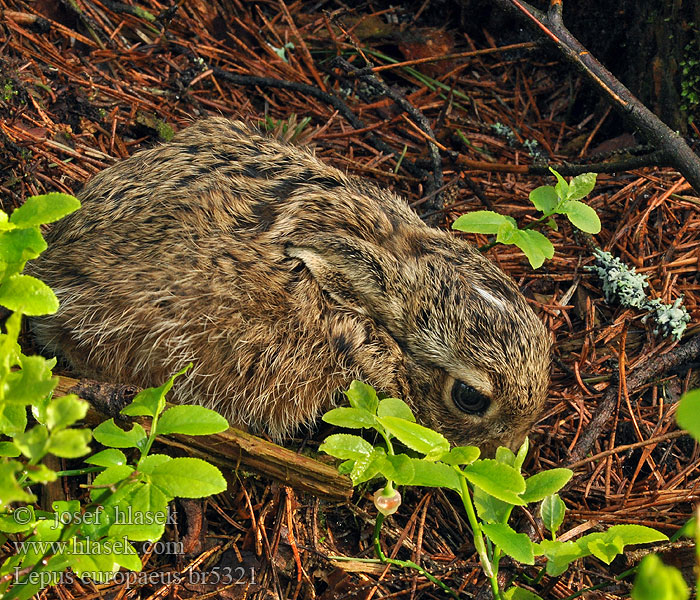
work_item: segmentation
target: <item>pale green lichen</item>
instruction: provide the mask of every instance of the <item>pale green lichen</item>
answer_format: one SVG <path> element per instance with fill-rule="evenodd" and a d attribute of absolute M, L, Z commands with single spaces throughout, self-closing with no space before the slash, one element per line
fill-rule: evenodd
<path fill-rule="evenodd" d="M 596 272 L 603 285 L 603 292 L 607 302 L 616 302 L 625 307 L 644 308 L 647 302 L 644 288 L 648 286 L 647 276 L 636 273 L 635 267 L 629 267 L 610 253 L 596 248 L 594 254 L 596 258 L 595 263 L 587 268 Z"/>
<path fill-rule="evenodd" d="M 648 287 L 647 276 L 636 273 L 635 267 L 629 267 L 610 253 L 596 248 L 594 254 L 596 258 L 594 264 L 585 268 L 596 272 L 601 281 L 606 301 L 610 303 L 615 302 L 624 307 L 641 309 L 649 313 L 641 321 L 646 322 L 650 317 L 656 324 L 654 334 L 673 337 L 676 341 L 680 339 L 690 319 L 690 315 L 682 304 L 682 297 L 678 298 L 673 304 L 664 304 L 658 299 L 651 300 L 647 299 L 644 288 Z"/>
<path fill-rule="evenodd" d="M 646 322 L 651 316 L 657 325 L 653 333 L 666 337 L 671 336 L 678 341 L 680 339 L 690 320 L 690 316 L 686 309 L 681 304 L 683 297 L 681 296 L 671 305 L 664 304 L 660 300 L 655 299 L 648 302 L 646 309 L 650 311 L 641 321 Z"/>
<path fill-rule="evenodd" d="M 517 137 L 511 128 L 499 122 L 496 122 L 490 126 L 496 135 L 503 137 L 507 141 L 509 145 L 514 145 L 517 141 Z"/>

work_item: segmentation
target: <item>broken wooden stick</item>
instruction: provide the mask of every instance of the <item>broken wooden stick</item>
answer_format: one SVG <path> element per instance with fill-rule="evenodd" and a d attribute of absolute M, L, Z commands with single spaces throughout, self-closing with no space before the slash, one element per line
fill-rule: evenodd
<path fill-rule="evenodd" d="M 191 436 L 174 434 L 157 438 L 158 442 L 181 450 L 192 456 L 204 459 L 221 468 L 234 470 L 243 467 L 276 480 L 297 490 L 334 501 L 347 501 L 352 493 L 352 484 L 347 476 L 339 474 L 335 467 L 295 452 L 230 426 L 226 432 L 205 436 Z M 112 385 L 60 376 L 56 394 L 74 393 L 91 403 L 91 408 L 86 418 L 87 423 L 93 426 L 109 417 L 140 422 L 148 432 L 148 421 L 143 422 L 139 419 L 130 419 L 119 415 L 119 411 L 133 398 L 138 390 L 131 386 Z"/>

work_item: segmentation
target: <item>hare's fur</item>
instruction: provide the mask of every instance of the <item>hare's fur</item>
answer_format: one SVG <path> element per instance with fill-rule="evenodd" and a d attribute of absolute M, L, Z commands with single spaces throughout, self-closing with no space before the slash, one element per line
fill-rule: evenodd
<path fill-rule="evenodd" d="M 549 336 L 511 279 L 465 241 L 427 226 L 395 194 L 321 163 L 311 152 L 269 138 L 239 122 L 210 117 L 182 131 L 169 143 L 138 153 L 96 175 L 81 192 L 82 209 L 53 225 L 48 235 L 49 249 L 34 263 L 33 273 L 51 285 L 61 302 L 58 314 L 35 320 L 33 328 L 47 352 L 62 356 L 83 376 L 146 386 L 158 385 L 191 360 L 195 367 L 175 384 L 173 400 L 200 403 L 216 409 L 232 420 L 280 438 L 315 420 L 355 378 L 409 402 L 421 422 L 440 431 L 457 444 L 513 444 L 529 430 L 545 402 L 549 365 Z M 491 405 L 482 416 L 459 411 L 449 393 L 457 378 L 491 397 Z"/>

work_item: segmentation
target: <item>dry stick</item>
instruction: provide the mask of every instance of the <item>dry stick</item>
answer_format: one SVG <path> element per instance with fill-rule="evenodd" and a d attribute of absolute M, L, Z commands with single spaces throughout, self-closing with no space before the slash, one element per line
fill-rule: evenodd
<path fill-rule="evenodd" d="M 432 184 L 427 191 L 428 197 L 433 193 L 433 198 L 428 204 L 426 201 L 426 208 L 430 211 L 440 210 L 442 206 L 442 196 L 439 191 L 443 186 L 442 160 L 435 141 L 435 135 L 428 120 L 422 112 L 416 108 L 400 94 L 390 88 L 372 72 L 371 67 L 367 69 L 359 69 L 341 57 L 336 57 L 333 62 L 347 73 L 351 73 L 358 78 L 366 82 L 383 95 L 389 98 L 402 110 L 409 115 L 418 128 L 428 136 L 428 146 L 432 175 Z"/>
<path fill-rule="evenodd" d="M 251 87 L 266 87 L 286 89 L 309 95 L 329 104 L 335 109 L 357 130 L 365 129 L 366 125 L 360 120 L 340 98 L 330 93 L 324 92 L 316 87 L 306 84 L 266 77 L 235 74 L 214 66 L 213 71 L 216 76 L 236 84 Z M 397 156 L 397 152 L 382 140 L 371 133 L 366 133 L 366 137 L 375 149 L 387 155 Z M 410 174 L 427 181 L 430 175 L 423 169 L 418 167 L 411 161 L 404 159 L 402 164 Z"/>
<path fill-rule="evenodd" d="M 634 370 L 627 379 L 627 385 L 630 392 L 642 386 L 650 379 L 658 376 L 676 367 L 696 359 L 700 356 L 700 335 L 697 335 L 684 344 L 652 360 L 646 362 Z M 589 452 L 596 439 L 601 436 L 617 402 L 618 392 L 617 386 L 610 385 L 603 400 L 596 409 L 596 413 L 571 453 L 570 459 L 572 463 L 577 464 Z"/>
<path fill-rule="evenodd" d="M 620 454 L 634 449 L 658 444 L 659 443 L 673 440 L 689 434 L 684 430 L 677 430 L 672 432 L 660 435 L 641 441 L 629 444 L 617 446 L 608 450 L 599 453 L 573 463 L 567 464 L 566 468 L 573 470 L 589 463 L 595 462 L 603 458 L 614 455 Z"/>
<path fill-rule="evenodd" d="M 457 165 L 467 170 L 475 170 L 489 172 L 502 172 L 529 175 L 548 175 L 552 173 L 548 170 L 550 166 L 564 176 L 574 176 L 588 172 L 605 173 L 613 173 L 651 166 L 673 166 L 668 154 L 662 150 L 658 150 L 645 155 L 626 157 L 621 160 L 582 164 L 573 164 L 565 162 L 560 164 L 538 165 L 515 165 L 508 163 L 494 163 L 469 159 L 460 154 L 448 153 Z"/>
<path fill-rule="evenodd" d="M 612 104 L 629 123 L 642 131 L 653 145 L 661 151 L 668 164 L 678 170 L 694 188 L 700 194 L 700 159 L 685 142 L 679 134 L 673 131 L 645 106 L 581 45 L 564 26 L 562 19 L 562 0 L 552 0 L 548 13 L 541 12 L 523 0 L 494 0 L 496 4 L 506 11 L 516 14 L 541 30 L 542 34 L 551 39 L 567 59 L 578 67 L 588 79 Z"/>
<path fill-rule="evenodd" d="M 437 56 L 415 59 L 373 67 L 371 70 L 374 73 L 405 67 L 450 60 L 469 58 L 516 50 L 533 49 L 539 46 L 539 42 L 523 42 L 509 45 L 464 52 L 448 54 Z"/>
<path fill-rule="evenodd" d="M 270 477 L 300 491 L 338 501 L 347 501 L 352 493 L 352 484 L 347 476 L 340 475 L 335 467 L 302 455 L 232 427 L 222 433 L 206 436 L 194 436 L 178 435 L 158 436 L 158 442 L 184 451 L 190 455 L 204 459 L 223 468 L 236 470 L 240 465 Z M 57 391 L 61 393 L 74 393 L 89 401 L 95 409 L 88 412 L 87 421 L 93 426 L 107 417 L 117 417 L 120 411 L 135 395 L 137 388 L 130 386 L 113 385 L 64 377 L 60 377 Z M 148 432 L 148 421 L 139 421 Z"/>

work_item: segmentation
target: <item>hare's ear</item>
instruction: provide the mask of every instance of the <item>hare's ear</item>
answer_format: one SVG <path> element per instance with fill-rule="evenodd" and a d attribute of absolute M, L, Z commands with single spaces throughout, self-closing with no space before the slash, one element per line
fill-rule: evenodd
<path fill-rule="evenodd" d="M 309 270 L 318 284 L 340 304 L 347 307 L 380 320 L 392 329 L 404 322 L 406 283 L 400 263 L 395 256 L 378 246 L 358 239 L 342 238 L 320 235 L 313 235 L 302 244 L 287 246 L 285 250 L 287 256 L 299 258 Z"/>

